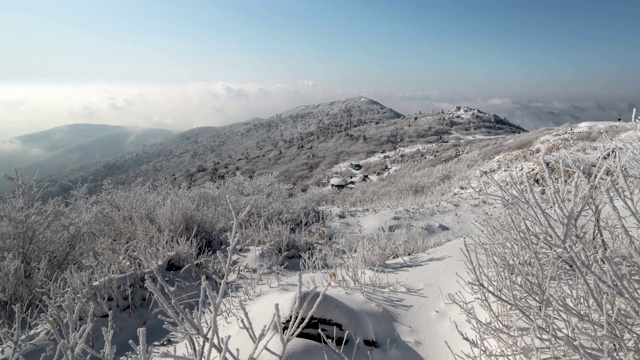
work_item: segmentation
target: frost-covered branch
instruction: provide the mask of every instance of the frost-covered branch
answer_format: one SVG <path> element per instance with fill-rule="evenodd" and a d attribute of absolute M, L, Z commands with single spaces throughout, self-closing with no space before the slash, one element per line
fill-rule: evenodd
<path fill-rule="evenodd" d="M 614 359 L 640 357 L 640 258 L 638 230 L 640 226 L 640 212 L 637 206 L 639 181 L 637 163 L 623 161 L 640 155 L 634 144 L 621 142 L 604 149 L 591 168 L 585 168 L 572 161 L 541 159 L 540 166 L 545 175 L 544 182 L 533 183 L 526 175 L 514 177 L 508 183 L 493 181 L 493 197 L 504 203 L 505 216 L 488 215 L 481 222 L 482 234 L 464 248 L 470 280 L 463 284 L 467 293 L 450 294 L 450 299 L 464 311 L 471 326 L 471 333 L 460 333 L 470 346 L 470 350 L 456 355 L 460 358 L 505 357 L 547 359 L 555 358 Z M 611 157 L 613 151 L 620 156 Z"/>

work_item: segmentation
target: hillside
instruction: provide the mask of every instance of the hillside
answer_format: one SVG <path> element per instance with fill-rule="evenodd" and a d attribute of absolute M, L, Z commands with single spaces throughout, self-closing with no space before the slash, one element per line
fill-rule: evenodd
<path fill-rule="evenodd" d="M 172 131 L 160 129 L 151 129 L 95 124 L 72 124 L 21 136 L 0 142 L 0 173 L 4 174 L 11 173 L 16 169 L 31 177 L 37 174 L 39 178 L 45 177 L 88 162 L 104 160 L 131 150 L 143 145 L 159 141 L 173 135 Z M 0 192 L 10 189 L 12 185 L 7 181 L 2 180 L 0 184 Z"/>
<path fill-rule="evenodd" d="M 466 132 L 464 119 L 477 117 L 473 109 L 452 109 L 453 129 L 440 142 L 396 149 L 381 156 L 394 170 L 345 192 L 324 187 L 290 195 L 290 187 L 269 175 L 252 177 L 234 176 L 200 187 L 148 186 L 142 183 L 110 188 L 93 196 L 80 192 L 66 201 L 58 198 L 45 204 L 35 201 L 36 189 L 27 183 L 0 204 L 0 245 L 11 255 L 2 260 L 8 274 L 0 280 L 4 318 L 14 315 L 7 304 L 27 304 L 45 314 L 39 322 L 24 317 L 24 332 L 16 332 L 4 322 L 0 335 L 20 341 L 0 343 L 0 355 L 38 359 L 47 349 L 65 349 L 58 324 L 70 324 L 70 336 L 87 345 L 75 347 L 76 354 L 107 349 L 105 338 L 114 345 L 109 359 L 126 359 L 148 351 L 147 358 L 197 358 L 196 353 L 212 348 L 220 359 L 226 345 L 238 355 L 232 359 L 315 358 L 342 359 L 500 358 L 509 353 L 518 358 L 538 358 L 537 354 L 567 353 L 569 358 L 606 358 L 606 352 L 637 354 L 634 334 L 640 326 L 636 313 L 638 282 L 621 284 L 607 273 L 637 274 L 638 260 L 629 247 L 637 242 L 637 220 L 638 168 L 637 127 L 624 123 L 591 122 L 541 129 L 509 136 L 485 136 L 478 131 Z M 43 269 L 37 276 L 20 279 L 22 268 L 13 265 L 20 253 L 27 269 Z M 583 304 L 602 303 L 610 297 L 618 304 L 601 310 Z M 533 325 L 551 335 L 540 339 L 527 330 Z M 605 284 L 612 292 L 591 291 L 591 284 Z M 34 239 L 32 251 L 17 253 L 25 247 L 24 238 Z M 622 325 L 634 332 L 611 330 L 602 324 Z M 435 114 L 412 121 L 442 122 Z M 107 327 L 116 329 L 110 337 L 100 336 Z M 254 355 L 268 343 L 270 350 Z M 42 305 L 42 293 L 52 300 Z M 51 288 L 52 278 L 61 284 Z"/>
<path fill-rule="evenodd" d="M 423 114 L 407 117 L 373 100 L 361 96 L 338 101 L 297 107 L 266 119 L 219 127 L 203 127 L 186 131 L 162 142 L 144 147 L 109 160 L 85 165 L 70 170 L 54 179 L 48 179 L 53 194 L 65 193 L 64 179 L 89 185 L 90 189 L 95 189 L 106 179 L 115 184 L 128 184 L 140 179 L 147 181 L 164 180 L 177 185 L 182 184 L 199 185 L 209 181 L 216 181 L 237 173 L 247 176 L 276 173 L 279 180 L 301 189 L 322 183 L 333 174 L 334 165 L 347 161 L 358 161 L 382 152 L 387 152 L 411 145 L 458 142 L 468 138 L 517 134 L 525 130 L 495 115 L 488 114 L 479 110 L 459 107 L 449 112 Z"/>

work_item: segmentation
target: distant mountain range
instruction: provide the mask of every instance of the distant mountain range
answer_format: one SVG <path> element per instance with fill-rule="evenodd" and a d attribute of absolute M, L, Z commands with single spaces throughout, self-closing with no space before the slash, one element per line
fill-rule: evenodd
<path fill-rule="evenodd" d="M 0 142 L 0 174 L 10 174 L 17 169 L 29 177 L 43 178 L 85 163 L 108 159 L 141 146 L 162 140 L 174 135 L 174 132 L 168 130 L 92 124 L 72 124 L 21 136 Z M 0 192 L 11 189 L 13 184 L 3 179 L 0 182 Z"/>
<path fill-rule="evenodd" d="M 238 173 L 248 176 L 270 173 L 278 174 L 279 179 L 300 189 L 321 184 L 331 175 L 336 164 L 351 160 L 356 161 L 375 154 L 417 144 L 445 143 L 485 136 L 499 136 L 521 133 L 524 129 L 496 115 L 465 107 L 457 107 L 447 112 L 422 113 L 406 116 L 375 101 L 364 97 L 355 97 L 343 100 L 297 107 L 266 119 L 255 118 L 245 122 L 219 127 L 199 127 L 121 154 L 107 160 L 85 163 L 43 180 L 49 183 L 50 196 L 64 194 L 69 188 L 67 182 L 87 184 L 92 192 L 97 190 L 106 179 L 116 185 L 127 184 L 138 180 L 170 182 L 177 185 L 185 183 L 195 186 Z"/>

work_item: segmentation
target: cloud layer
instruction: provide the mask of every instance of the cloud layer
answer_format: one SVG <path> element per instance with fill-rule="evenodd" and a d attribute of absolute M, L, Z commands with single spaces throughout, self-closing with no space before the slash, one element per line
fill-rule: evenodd
<path fill-rule="evenodd" d="M 128 86 L 103 84 L 82 86 L 78 85 L 56 86 L 52 85 L 8 86 L 0 86 L 0 117 L 3 123 L 0 139 L 71 123 L 101 123 L 119 125 L 130 125 L 165 128 L 181 130 L 199 126 L 216 126 L 243 120 L 253 116 L 270 114 L 299 101 L 304 101 L 304 86 L 299 88 L 284 85 L 264 86 L 254 84 L 234 85 L 223 83 L 197 83 L 179 86 Z"/>
<path fill-rule="evenodd" d="M 629 101 L 613 101 L 588 99 L 580 100 L 569 100 L 561 99 L 549 100 L 527 99 L 515 99 L 504 97 L 483 98 L 466 96 L 458 93 L 406 93 L 398 94 L 379 92 L 373 92 L 371 96 L 386 105 L 394 107 L 401 112 L 414 113 L 418 111 L 447 110 L 459 105 L 465 105 L 478 108 L 484 111 L 502 116 L 530 130 L 545 127 L 558 126 L 567 123 L 574 123 L 588 121 L 616 121 L 620 115 L 623 121 L 630 121 L 632 109 L 638 105 Z"/>
<path fill-rule="evenodd" d="M 475 98 L 455 93 L 419 92 L 400 92 L 363 89 L 328 89 L 311 80 L 305 80 L 295 84 L 277 84 L 273 85 L 213 83 L 196 83 L 169 86 L 96 84 L 90 85 L 0 85 L 0 140 L 57 126 L 75 123 L 98 123 L 183 130 L 200 126 L 218 126 L 248 119 L 255 116 L 268 117 L 297 106 L 357 96 L 368 96 L 403 113 L 411 113 L 436 109 L 448 109 L 457 105 L 469 105 L 503 116 L 529 129 L 572 122 L 595 120 L 615 120 L 620 113 L 626 120 L 634 105 L 626 102 L 608 103 L 591 100 L 569 102 L 557 100 L 543 102 L 531 100 L 527 101 L 505 98 Z"/>

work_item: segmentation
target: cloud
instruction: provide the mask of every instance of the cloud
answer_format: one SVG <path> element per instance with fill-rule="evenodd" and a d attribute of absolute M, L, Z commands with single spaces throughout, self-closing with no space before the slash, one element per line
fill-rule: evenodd
<path fill-rule="evenodd" d="M 508 98 L 492 98 L 488 100 L 487 99 L 487 104 L 490 105 L 504 106 L 508 106 L 512 104 L 512 100 Z"/>
<path fill-rule="evenodd" d="M 37 158 L 48 153 L 44 150 L 24 144 L 19 139 L 10 139 L 8 140 L 0 141 L 0 181 L 5 173 L 11 173 L 16 166 L 23 165 L 27 160 Z"/>
<path fill-rule="evenodd" d="M 231 84 L 220 82 L 216 83 L 194 83 L 171 86 L 154 86 L 110 85 L 102 83 L 91 85 L 0 85 L 0 118 L 3 122 L 0 134 L 0 140 L 57 126 L 74 123 L 102 123 L 120 125 L 134 125 L 144 127 L 159 127 L 177 130 L 183 130 L 199 126 L 217 126 L 245 120 L 257 116 L 270 116 L 289 108 L 307 102 L 325 101 L 324 94 L 315 86 L 294 86 L 283 84 L 267 85 L 253 84 Z"/>
<path fill-rule="evenodd" d="M 557 126 L 567 123 L 574 123 L 588 121 L 616 121 L 620 115 L 626 122 L 630 116 L 631 112 L 635 105 L 629 102 L 620 102 L 587 100 L 567 101 L 557 100 L 543 101 L 504 99 L 491 99 L 484 104 L 480 101 L 478 105 L 484 107 L 488 111 L 501 115 L 529 129 Z"/>
<path fill-rule="evenodd" d="M 425 112 L 447 110 L 459 105 L 465 105 L 478 108 L 484 111 L 496 114 L 531 130 L 543 127 L 558 126 L 567 123 L 574 123 L 586 121 L 616 121 L 618 116 L 622 116 L 623 120 L 628 121 L 635 104 L 628 102 L 618 102 L 603 100 L 569 100 L 557 99 L 553 100 L 527 99 L 517 99 L 506 97 L 469 97 L 465 95 L 453 92 L 447 93 L 430 92 L 418 93 L 398 93 L 379 91 L 370 91 L 368 95 L 364 94 L 377 100 L 386 105 L 406 114 L 412 114 L 420 111 Z"/>
<path fill-rule="evenodd" d="M 23 152 L 25 148 L 21 141 L 17 139 L 12 139 L 4 141 L 0 141 L 0 153 L 9 153 L 7 154 Z"/>
<path fill-rule="evenodd" d="M 200 126 L 218 126 L 245 120 L 254 117 L 269 117 L 297 106 L 358 96 L 366 96 L 405 114 L 452 108 L 457 105 L 469 105 L 507 118 L 529 129 L 545 126 L 554 126 L 570 122 L 594 120 L 615 120 L 619 114 L 630 114 L 633 104 L 627 102 L 565 101 L 560 99 L 548 101 L 515 99 L 504 97 L 478 98 L 454 92 L 420 91 L 409 92 L 374 89 L 336 89 L 324 87 L 311 80 L 305 80 L 292 84 L 276 84 L 268 85 L 251 83 L 241 84 L 199 82 L 179 85 L 113 85 L 102 82 L 89 85 L 0 85 L 0 117 L 2 124 L 0 131 L 0 140 L 57 126 L 75 123 L 99 123 L 132 126 L 165 128 L 175 130 L 184 130 Z"/>

